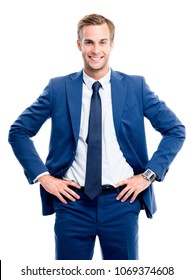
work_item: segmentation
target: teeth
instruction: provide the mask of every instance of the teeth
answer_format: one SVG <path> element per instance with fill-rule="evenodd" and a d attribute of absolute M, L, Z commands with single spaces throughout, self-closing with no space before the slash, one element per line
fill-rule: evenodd
<path fill-rule="evenodd" d="M 101 57 L 92 57 L 94 56 L 90 57 L 92 60 L 97 62 L 101 60 Z"/>

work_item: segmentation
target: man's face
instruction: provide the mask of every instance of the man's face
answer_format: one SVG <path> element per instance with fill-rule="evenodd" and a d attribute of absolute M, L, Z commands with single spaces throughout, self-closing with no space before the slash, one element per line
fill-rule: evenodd
<path fill-rule="evenodd" d="M 80 40 L 77 40 L 77 44 L 79 49 L 82 53 L 83 61 L 84 59 L 84 69 L 87 74 L 91 77 L 98 79 L 102 78 L 108 71 L 109 69 L 109 59 L 110 53 L 113 47 L 113 43 L 110 39 L 110 32 L 107 24 L 105 23 L 101 25 L 91 25 L 83 27 Z"/>

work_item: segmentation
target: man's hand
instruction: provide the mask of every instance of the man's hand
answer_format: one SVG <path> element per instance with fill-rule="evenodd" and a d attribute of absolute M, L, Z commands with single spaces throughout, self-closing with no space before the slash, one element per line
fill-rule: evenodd
<path fill-rule="evenodd" d="M 72 201 L 75 201 L 81 197 L 74 191 L 70 188 L 68 187 L 71 186 L 79 189 L 80 187 L 77 183 L 70 181 L 68 181 L 61 179 L 56 178 L 50 175 L 42 175 L 38 180 L 44 189 L 48 192 L 54 195 L 62 202 L 66 204 L 67 204 L 67 201 L 63 198 L 65 197 Z"/>
<path fill-rule="evenodd" d="M 123 185 L 126 185 L 126 187 L 120 192 L 116 198 L 117 200 L 121 200 L 121 202 L 125 202 L 132 194 L 131 200 L 130 198 L 130 203 L 133 203 L 138 195 L 140 193 L 146 189 L 147 188 L 148 188 L 151 182 L 146 179 L 141 175 L 143 174 L 137 174 L 139 175 L 135 175 L 129 179 L 121 181 L 116 184 L 115 183 L 115 188 L 117 188 Z"/>

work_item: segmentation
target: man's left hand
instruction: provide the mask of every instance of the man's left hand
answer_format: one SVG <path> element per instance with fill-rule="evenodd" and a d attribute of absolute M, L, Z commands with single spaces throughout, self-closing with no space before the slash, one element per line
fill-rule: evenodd
<path fill-rule="evenodd" d="M 137 174 L 139 175 L 135 175 L 129 179 L 124 180 L 119 182 L 116 184 L 115 183 L 115 188 L 117 188 L 123 185 L 126 185 L 126 187 L 120 192 L 116 198 L 116 199 L 122 201 L 120 202 L 124 202 L 132 195 L 131 200 L 130 198 L 130 203 L 133 203 L 138 195 L 140 193 L 149 187 L 149 186 L 151 182 L 146 179 L 141 175 L 143 174 Z"/>

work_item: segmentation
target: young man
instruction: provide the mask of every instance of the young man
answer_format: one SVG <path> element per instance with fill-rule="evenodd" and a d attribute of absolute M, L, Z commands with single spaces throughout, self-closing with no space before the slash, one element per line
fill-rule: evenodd
<path fill-rule="evenodd" d="M 30 184 L 40 181 L 41 196 L 44 216 L 56 213 L 55 230 L 56 252 L 56 259 L 79 260 L 92 259 L 96 235 L 98 235 L 104 260 L 128 259 L 133 260 L 138 259 L 138 216 L 141 209 L 145 209 L 148 219 L 156 212 L 156 205 L 152 183 L 154 180 L 162 181 L 171 163 L 181 148 L 185 138 L 185 130 L 183 125 L 172 111 L 149 89 L 143 77 L 137 76 L 130 76 L 120 72 L 114 71 L 109 67 L 109 57 L 113 48 L 115 27 L 111 21 L 100 15 L 92 14 L 82 18 L 78 24 L 78 36 L 77 45 L 83 57 L 84 66 L 82 71 L 65 76 L 51 79 L 48 85 L 36 101 L 20 115 L 11 127 L 9 134 L 9 141 L 17 158 L 23 167 Z M 52 122 L 49 151 L 45 165 L 40 158 L 30 138 L 36 135 L 44 122 L 50 118 Z M 144 123 L 144 116 L 150 121 L 154 129 L 161 133 L 162 137 L 157 150 L 148 160 Z"/>

